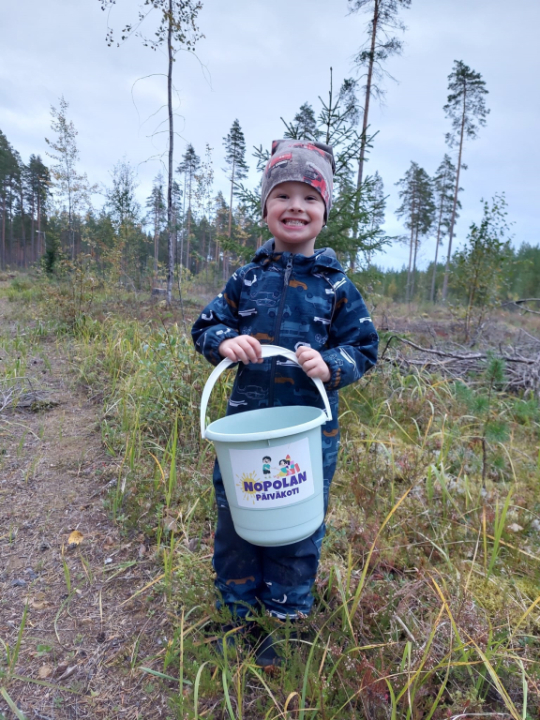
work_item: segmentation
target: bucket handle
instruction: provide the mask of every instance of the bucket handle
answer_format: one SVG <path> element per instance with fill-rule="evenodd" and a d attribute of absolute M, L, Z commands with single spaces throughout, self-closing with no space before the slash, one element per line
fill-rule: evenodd
<path fill-rule="evenodd" d="M 204 439 L 206 435 L 206 412 L 209 399 L 213 388 L 219 377 L 226 368 L 236 362 L 225 357 L 214 369 L 208 378 L 202 393 L 200 412 L 200 419 L 201 435 Z M 268 358 L 276 356 L 282 356 L 300 365 L 295 353 L 285 348 L 265 343 L 262 347 L 262 358 Z M 324 403 L 325 411 L 328 421 L 332 420 L 332 413 L 327 394 L 322 381 L 318 378 L 311 378 L 318 389 Z"/>

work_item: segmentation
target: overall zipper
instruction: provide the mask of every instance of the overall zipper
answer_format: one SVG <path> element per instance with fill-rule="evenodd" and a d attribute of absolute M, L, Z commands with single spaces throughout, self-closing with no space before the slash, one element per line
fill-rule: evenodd
<path fill-rule="evenodd" d="M 282 296 L 277 315 L 276 320 L 275 330 L 273 343 L 278 346 L 279 342 L 282 316 L 290 277 L 292 273 L 293 263 L 292 255 L 287 261 L 287 264 L 285 270 Z M 268 400 L 268 407 L 274 407 L 274 382 L 276 369 L 277 359 L 275 356 L 271 362 L 269 395 Z"/>

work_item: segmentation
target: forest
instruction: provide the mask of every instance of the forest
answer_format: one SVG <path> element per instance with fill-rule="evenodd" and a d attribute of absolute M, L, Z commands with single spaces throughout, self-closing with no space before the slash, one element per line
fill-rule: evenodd
<path fill-rule="evenodd" d="M 374 150 L 385 141 L 376 127 L 374 108 L 392 81 L 389 66 L 404 53 L 407 13 L 418 0 L 346 0 L 342 8 L 360 29 L 348 78 L 330 68 L 317 97 L 298 96 L 294 115 L 273 107 L 283 137 L 332 145 L 336 161 L 333 206 L 315 247 L 332 247 L 347 276 L 361 292 L 380 337 L 378 365 L 339 393 L 341 441 L 310 615 L 285 622 L 253 610 L 249 632 L 237 633 L 229 611 L 216 607 L 212 558 L 218 512 L 212 478 L 215 449 L 201 434 L 200 401 L 211 367 L 193 347 L 190 326 L 232 275 L 271 237 L 259 207 L 262 175 L 271 152 L 268 137 L 249 148 L 240 106 L 235 119 L 216 116 L 223 147 L 200 146 L 179 137 L 173 98 L 179 59 L 208 43 L 201 0 L 140 0 L 117 22 L 115 0 L 91 0 L 103 12 L 105 44 L 121 55 L 127 43 L 140 43 L 159 57 L 166 99 L 162 132 L 167 141 L 149 193 L 143 197 L 136 153 L 111 162 L 108 182 L 97 184 L 84 167 L 70 99 L 60 92 L 52 103 L 45 145 L 23 158 L 8 130 L 0 128 L 0 720 L 199 720 L 464 720 L 468 718 L 536 720 L 540 713 L 540 247 L 518 237 L 505 190 L 475 200 L 477 212 L 467 228 L 458 223 L 466 201 L 471 148 L 493 119 L 488 84 L 479 69 L 455 58 L 441 82 L 447 131 L 440 139 L 440 163 L 428 169 L 412 159 L 396 184 L 377 170 Z M 217 383 L 203 421 L 225 416 L 234 372 Z M 256 662 L 261 636 L 275 637 L 283 663 L 264 667 Z M 399 197 L 389 224 L 389 197 Z M 406 263 L 391 264 L 404 248 Z"/>
<path fill-rule="evenodd" d="M 201 156 L 189 142 L 169 176 L 159 173 L 143 205 L 138 201 L 136 168 L 126 159 L 120 160 L 110 169 L 111 185 L 103 188 L 93 185 L 78 165 L 77 131 L 69 117 L 69 104 L 62 96 L 51 110 L 52 140 L 47 139 L 47 158 L 32 154 L 26 164 L 0 128 L 0 156 L 1 220 L 0 261 L 2 269 L 39 267 L 52 276 L 69 262 L 82 264 L 104 282 L 109 278 L 138 290 L 159 287 L 174 270 L 176 277 L 215 290 L 271 236 L 261 220 L 258 188 L 243 185 L 250 164 L 244 134 L 237 118 L 223 138 L 230 194 L 214 193 L 215 169 L 209 144 Z M 396 213 L 406 231 L 401 236 L 388 236 L 384 230 L 386 198 L 383 178 L 376 172 L 361 178 L 362 167 L 377 133 L 368 134 L 367 113 L 361 113 L 375 89 L 348 77 L 335 88 L 331 70 L 327 101 L 319 98 L 320 108 L 304 102 L 290 122 L 283 120 L 283 137 L 324 142 L 334 147 L 337 161 L 334 206 L 317 246 L 331 246 L 360 288 L 402 302 L 467 301 L 471 268 L 476 265 L 479 285 L 476 303 L 499 302 L 540 296 L 540 249 L 514 238 L 504 193 L 478 203 L 478 219 L 469 227 L 465 243 L 452 251 L 452 241 L 461 203 L 460 175 L 456 168 L 466 169 L 461 158 L 465 138 L 474 140 L 489 113 L 484 96 L 489 94 L 481 75 L 457 60 L 448 79 L 449 102 L 443 109 L 452 122 L 446 141 L 450 148 L 459 147 L 457 162 L 447 152 L 432 177 L 413 160 L 398 183 L 401 203 Z M 407 245 L 410 260 L 404 268 L 384 269 L 374 262 L 375 253 L 391 252 L 396 242 Z M 436 253 L 428 267 L 418 268 L 419 249 L 426 238 L 435 238 Z M 251 156 L 258 171 L 262 173 L 270 152 L 261 145 L 252 149 Z M 370 63 L 370 54 L 357 58 L 360 67 Z M 93 201 L 98 191 L 103 200 L 100 207 Z M 383 61 L 375 53 L 373 64 Z"/>

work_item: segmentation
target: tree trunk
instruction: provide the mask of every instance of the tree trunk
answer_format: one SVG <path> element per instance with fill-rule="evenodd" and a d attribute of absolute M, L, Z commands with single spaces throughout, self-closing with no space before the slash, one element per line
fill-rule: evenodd
<path fill-rule="evenodd" d="M 406 302 L 409 303 L 410 301 L 410 287 L 411 279 L 412 257 L 413 253 L 414 231 L 414 227 L 411 228 L 410 247 L 409 260 L 407 277 L 406 298 Z"/>
<path fill-rule="evenodd" d="M 451 219 L 449 233 L 448 251 L 445 270 L 442 293 L 442 299 L 443 303 L 446 302 L 447 294 L 450 261 L 456 213 L 459 188 L 459 182 L 462 159 L 462 155 L 464 136 L 465 116 L 466 88 L 463 97 L 463 108 L 458 159 L 456 178 Z"/>
<path fill-rule="evenodd" d="M 355 203 L 355 215 L 358 213 L 360 201 L 361 188 L 363 180 L 363 171 L 365 160 L 367 141 L 367 134 L 369 110 L 371 91 L 373 76 L 374 58 L 379 17 L 379 6 L 380 0 L 375 0 L 372 27 L 370 50 L 370 54 L 366 84 L 366 92 L 365 96 L 360 149 L 357 182 L 357 193 Z M 351 258 L 351 269 L 354 273 L 356 266 L 356 251 L 359 228 L 356 222 L 354 232 L 354 241 L 355 251 Z"/>
<path fill-rule="evenodd" d="M 230 201 L 228 221 L 228 237 L 230 240 L 232 233 L 232 218 L 233 196 L 234 181 L 235 171 L 235 159 L 233 159 L 233 162 L 231 174 L 231 180 Z M 223 258 L 223 279 L 227 281 L 229 272 L 228 254 L 224 251 Z"/>
<path fill-rule="evenodd" d="M 419 240 L 418 242 L 418 228 L 417 226 L 415 233 L 414 250 L 413 265 L 411 285 L 410 300 L 412 301 L 414 296 L 415 286 L 416 273 L 417 253 Z"/>
<path fill-rule="evenodd" d="M 442 224 L 442 218 L 444 202 L 441 194 L 441 201 L 437 232 L 436 243 L 436 247 L 432 279 L 430 299 L 432 303 L 434 303 L 435 293 L 435 287 L 438 253 L 440 240 L 440 236 Z"/>
<path fill-rule="evenodd" d="M 9 235 L 9 249 L 8 253 L 9 259 L 9 263 L 12 264 L 17 262 L 16 258 L 15 243 L 13 232 L 13 180 L 14 179 L 10 178 L 9 189 L 9 204 L 8 213 Z"/>
<path fill-rule="evenodd" d="M 35 262 L 36 258 L 36 251 L 35 228 L 35 195 L 32 191 L 31 218 L 31 237 L 30 241 L 31 263 Z"/>
<path fill-rule="evenodd" d="M 25 221 L 24 215 L 23 194 L 22 182 L 21 180 L 20 189 L 20 199 L 21 221 L 21 229 L 22 251 L 22 264 L 26 269 L 27 263 L 27 250 L 26 246 Z"/>
<path fill-rule="evenodd" d="M 206 223 L 203 223 L 202 227 L 201 250 L 201 256 L 204 260 L 206 265 L 205 257 L 206 259 L 206 253 L 205 249 L 206 243 Z M 200 260 L 197 264 L 197 273 L 199 273 L 201 269 L 200 266 Z"/>
<path fill-rule="evenodd" d="M 366 91 L 363 118 L 359 164 L 357 180 L 357 189 L 359 190 L 362 184 L 363 178 L 363 170 L 365 159 L 365 155 L 367 140 L 367 135 L 368 119 L 373 73 L 376 38 L 378 28 L 379 14 L 379 4 L 380 0 L 375 0 L 374 5 L 374 11 L 372 25 L 372 31 L 370 51 L 370 55 L 366 85 Z"/>
<path fill-rule="evenodd" d="M 2 234 L 1 239 L 2 241 L 0 251 L 0 268 L 5 269 L 7 264 L 6 261 L 6 199 L 5 184 L 4 182 L 3 193 L 3 199 L 2 222 Z"/>
<path fill-rule="evenodd" d="M 172 195 L 173 187 L 173 161 L 174 139 L 173 113 L 172 104 L 172 86 L 173 52 L 172 42 L 173 26 L 172 21 L 173 5 L 172 0 L 169 0 L 168 39 L 168 71 L 167 80 L 168 102 L 169 138 L 168 163 L 167 217 L 168 235 L 168 256 L 167 279 L 167 304 L 170 306 L 172 302 L 172 289 L 175 258 L 174 246 Z"/>
<path fill-rule="evenodd" d="M 188 206 L 187 228 L 187 232 L 186 259 L 186 266 L 189 271 L 190 269 L 190 245 L 191 223 L 191 207 L 189 203 Z"/>
<path fill-rule="evenodd" d="M 154 255 L 153 266 L 154 280 L 154 284 L 157 285 L 158 267 L 159 240 L 158 226 L 157 223 L 157 215 L 154 222 Z"/>
<path fill-rule="evenodd" d="M 411 276 L 412 260 L 414 237 L 414 232 L 415 228 L 414 221 L 416 209 L 416 198 L 415 189 L 413 189 L 413 194 L 411 202 L 411 208 L 410 219 L 411 229 L 410 246 L 409 261 L 407 277 L 406 298 L 406 302 L 409 303 L 410 301 Z"/>
<path fill-rule="evenodd" d="M 39 192 L 38 191 L 37 198 L 37 236 L 38 234 L 37 243 L 37 255 L 38 259 L 42 257 L 43 251 L 41 236 L 41 204 Z"/>

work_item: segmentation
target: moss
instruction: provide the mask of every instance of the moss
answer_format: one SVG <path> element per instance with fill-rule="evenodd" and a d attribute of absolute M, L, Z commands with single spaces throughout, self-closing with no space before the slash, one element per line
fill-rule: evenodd
<path fill-rule="evenodd" d="M 537 580 L 535 581 L 530 578 L 521 577 L 523 578 L 515 578 L 513 581 L 514 586 L 527 598 L 532 602 L 537 599 L 540 595 L 540 582 Z"/>
<path fill-rule="evenodd" d="M 519 603 L 512 595 L 512 587 L 509 582 L 499 577 L 487 579 L 480 576 L 472 575 L 469 584 L 469 590 L 473 597 L 476 603 L 484 609 L 490 621 L 497 623 L 504 619 L 510 622 L 510 624 L 516 623 L 523 613 Z"/>

